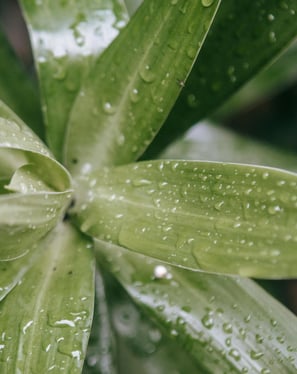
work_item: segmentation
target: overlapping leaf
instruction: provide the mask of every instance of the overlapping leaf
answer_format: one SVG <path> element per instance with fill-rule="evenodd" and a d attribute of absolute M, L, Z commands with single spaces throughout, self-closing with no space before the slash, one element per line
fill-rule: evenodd
<path fill-rule="evenodd" d="M 127 26 L 93 66 L 81 87 L 73 108 L 67 134 L 65 150 L 67 164 L 74 175 L 105 165 L 123 164 L 138 158 L 153 138 L 167 116 L 174 103 L 189 72 L 212 21 L 220 1 L 212 1 L 206 8 L 201 1 L 192 0 L 185 2 L 162 2 L 155 0 L 143 2 Z"/>
<path fill-rule="evenodd" d="M 289 277 L 296 277 L 296 253 L 297 178 L 296 174 L 277 169 L 246 165 L 188 161 L 155 161 L 128 165 L 104 170 L 81 179 L 81 189 L 76 209 L 76 218 L 82 231 L 100 239 L 106 240 L 130 249 L 185 268 L 268 278 Z"/>
<path fill-rule="evenodd" d="M 4 104 L 0 103 L 0 202 L 0 234 L 1 238 L 0 249 L 0 260 L 11 260 L 23 255 L 30 251 L 35 242 L 47 233 L 60 220 L 63 213 L 70 201 L 71 195 L 70 177 L 64 168 L 53 159 L 46 147 L 30 129 L 25 126 L 20 119 L 7 108 Z"/>
<path fill-rule="evenodd" d="M 287 310 L 253 282 L 244 278 L 220 276 L 189 272 L 184 270 L 162 265 L 155 261 L 132 253 L 119 247 L 96 240 L 96 249 L 99 261 L 103 262 L 122 284 L 136 303 L 140 305 L 150 317 L 157 321 L 162 331 L 168 335 L 193 357 L 198 367 L 198 372 L 207 373 L 242 373 L 246 372 L 266 374 L 276 372 L 295 373 L 297 368 L 296 323 L 296 317 Z"/>
<path fill-rule="evenodd" d="M 119 31 L 125 24 L 127 20 L 127 14 L 122 0 L 110 0 L 74 1 L 39 1 L 22 0 L 21 2 L 29 29 L 39 77 L 43 103 L 43 109 L 47 130 L 47 138 L 50 145 L 57 158 L 61 160 L 65 134 L 74 100 L 81 90 L 81 86 L 84 79 L 95 59 L 117 35 Z M 85 108 L 84 115 L 89 110 Z"/>
<path fill-rule="evenodd" d="M 220 7 L 210 32 L 197 59 L 184 89 L 169 117 L 145 157 L 150 157 L 161 151 L 170 142 L 203 117 L 209 114 L 261 69 L 268 64 L 297 36 L 297 4 L 295 0 L 281 1 L 277 0 L 265 1 L 267 0 L 255 1 L 243 0 L 239 2 L 235 0 L 224 0 Z"/>
<path fill-rule="evenodd" d="M 38 244 L 39 255 L 31 269 L 14 289 L 0 304 L 0 326 L 1 331 L 0 360 L 0 373 L 12 373 L 21 372 L 25 374 L 49 372 L 63 372 L 80 373 L 81 371 L 85 354 L 92 320 L 94 289 L 94 261 L 90 242 L 68 225 L 63 224 Z"/>

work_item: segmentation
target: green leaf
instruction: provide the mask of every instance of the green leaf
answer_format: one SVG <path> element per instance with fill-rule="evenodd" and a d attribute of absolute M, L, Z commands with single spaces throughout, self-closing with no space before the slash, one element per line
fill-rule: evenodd
<path fill-rule="evenodd" d="M 193 127 L 184 138 L 177 141 L 168 147 L 165 151 L 161 153 L 160 158 L 167 159 L 201 160 L 231 162 L 253 164 L 287 169 L 291 171 L 297 171 L 297 155 L 284 149 L 278 149 L 250 138 L 241 136 L 221 126 L 210 124 L 212 123 L 204 122 Z"/>
<path fill-rule="evenodd" d="M 104 280 L 101 274 L 101 270 L 97 269 L 95 276 L 95 301 L 94 314 L 91 333 L 90 337 L 84 366 L 83 370 L 83 374 L 96 374 L 100 373 L 105 374 L 117 374 L 115 359 L 115 345 L 113 333 L 111 326 L 110 315 L 109 317 L 110 310 L 107 304 Z"/>
<path fill-rule="evenodd" d="M 1 239 L 0 248 L 0 260 L 10 260 L 20 257 L 33 249 L 35 243 L 57 224 L 63 215 L 66 208 L 69 204 L 72 192 L 70 177 L 68 173 L 58 162 L 54 160 L 46 147 L 30 129 L 0 101 L 0 193 L 0 235 Z"/>
<path fill-rule="evenodd" d="M 0 302 L 5 298 L 7 294 L 9 294 L 12 289 L 20 282 L 26 272 L 29 270 L 36 259 L 36 257 L 38 254 L 38 248 L 34 248 L 36 249 L 29 255 L 20 258 L 13 261 L 0 261 Z"/>
<path fill-rule="evenodd" d="M 266 1 L 232 0 L 223 0 L 210 32 L 207 37 L 183 91 L 169 117 L 152 146 L 145 156 L 149 158 L 159 152 L 174 139 L 180 135 L 187 129 L 202 118 L 208 115 L 245 83 L 269 63 L 297 37 L 297 4 L 295 0 L 289 0 L 284 2 L 277 0 Z"/>
<path fill-rule="evenodd" d="M 0 29 L 0 99 L 13 109 L 40 137 L 44 136 L 43 122 L 37 90 L 23 68 L 20 64 Z"/>
<path fill-rule="evenodd" d="M 250 280 L 238 277 L 229 277 L 210 274 L 195 273 L 171 267 L 165 267 L 157 262 L 107 243 L 96 241 L 95 248 L 98 258 L 115 276 L 122 284 L 136 303 L 143 308 L 147 315 L 158 323 L 162 331 L 168 335 L 194 358 L 199 369 L 198 373 L 218 373 L 235 373 L 295 373 L 297 368 L 296 317 Z"/>
<path fill-rule="evenodd" d="M 65 148 L 66 160 L 72 174 L 80 174 L 103 165 L 123 164 L 136 159 L 142 154 L 166 118 L 178 95 L 189 72 L 212 21 L 220 1 L 215 0 L 206 8 L 201 1 L 190 0 L 182 4 L 166 1 L 150 0 L 144 2 L 136 12 L 127 26 L 92 67 L 81 88 L 72 111 Z"/>
<path fill-rule="evenodd" d="M 20 372 L 25 374 L 51 372 L 58 373 L 80 373 L 82 368 L 85 353 L 92 319 L 94 288 L 94 262 L 90 242 L 68 225 L 63 224 L 39 244 L 40 255 L 31 269 L 26 274 L 23 279 L 5 299 L 0 303 L 0 328 L 1 332 L 0 367 L 1 373 L 15 373 Z"/>
<path fill-rule="evenodd" d="M 127 16 L 122 0 L 93 0 L 86 2 L 82 0 L 76 1 L 65 1 L 53 2 L 47 1 L 37 2 L 29 0 L 22 0 L 21 2 L 30 33 L 35 60 L 40 82 L 44 116 L 47 128 L 47 138 L 51 148 L 59 160 L 63 160 L 62 151 L 70 114 L 74 102 L 77 96 L 81 91 L 81 86 L 94 61 L 115 37 L 126 22 Z"/>
<path fill-rule="evenodd" d="M 154 161 L 134 164 L 104 170 L 81 178 L 81 188 L 78 192 L 78 202 L 75 208 L 75 217 L 82 231 L 97 238 L 115 243 L 127 248 L 172 264 L 191 269 L 269 278 L 297 277 L 296 227 L 297 175 L 283 170 L 250 165 L 187 161 Z"/>

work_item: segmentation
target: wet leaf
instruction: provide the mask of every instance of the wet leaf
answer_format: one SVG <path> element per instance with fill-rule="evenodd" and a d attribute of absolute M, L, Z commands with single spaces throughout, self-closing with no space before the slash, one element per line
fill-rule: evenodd
<path fill-rule="evenodd" d="M 94 282 L 94 263 L 90 242 L 68 225 L 63 224 L 39 244 L 40 255 L 31 270 L 27 272 L 23 279 L 5 299 L 0 304 L 1 345 L 0 352 L 0 369 L 2 373 L 12 373 L 21 372 L 25 374 L 49 372 L 60 373 L 77 373 L 81 372 L 90 330 L 93 310 Z"/>
<path fill-rule="evenodd" d="M 65 149 L 67 164 L 73 174 L 80 174 L 104 165 L 123 164 L 138 158 L 146 148 L 166 118 L 178 95 L 190 70 L 215 14 L 220 1 L 214 0 L 206 8 L 201 1 L 192 0 L 181 3 L 174 1 L 161 3 L 157 0 L 149 0 L 142 4 L 127 26 L 94 64 L 80 89 L 71 114 Z"/>
<path fill-rule="evenodd" d="M 247 276 L 272 278 L 287 277 L 296 277 L 296 218 L 297 180 L 296 174 L 277 169 L 250 165 L 191 161 L 155 161 L 134 164 L 108 169 L 81 178 L 81 189 L 78 195 L 78 202 L 75 208 L 75 217 L 82 231 L 99 239 L 105 240 L 175 265 L 195 270 L 236 274 Z"/>
<path fill-rule="evenodd" d="M 33 84 L 28 75 L 17 59 L 0 28 L 0 99 L 3 101 L 21 117 L 39 136 L 44 137 L 44 132 L 43 123 L 37 89 Z"/>
<path fill-rule="evenodd" d="M 295 0 L 282 1 L 276 0 L 267 1 L 231 0 L 224 0 L 220 7 L 210 32 L 207 37 L 183 91 L 165 124 L 145 156 L 150 158 L 161 150 L 174 139 L 180 135 L 187 129 L 202 118 L 208 115 L 265 66 L 292 42 L 297 37 L 297 4 Z"/>
<path fill-rule="evenodd" d="M 95 276 L 95 302 L 94 313 L 91 332 L 85 362 L 83 369 L 83 374 L 118 374 L 116 362 L 116 347 L 110 320 L 110 310 L 106 298 L 105 284 L 101 274 L 101 270 L 97 268 Z"/>
<path fill-rule="evenodd" d="M 2 103 L 0 103 L 0 204 L 0 260 L 12 260 L 24 255 L 34 248 L 35 243 L 57 224 L 63 215 L 65 210 L 69 204 L 72 192 L 69 173 L 58 162 L 54 160 L 46 147 L 30 129 Z"/>
<path fill-rule="evenodd" d="M 100 241 L 96 241 L 96 250 L 99 260 L 108 268 L 121 283 L 136 303 L 145 311 L 148 316 L 157 322 L 162 331 L 178 344 L 195 360 L 200 372 L 211 373 L 221 372 L 228 373 L 256 373 L 267 374 L 276 372 L 295 373 L 297 368 L 296 323 L 296 317 L 252 281 L 244 278 L 221 276 L 210 274 L 196 273 L 163 265 L 151 259 L 130 252 L 122 248 Z"/>
<path fill-rule="evenodd" d="M 63 161 L 63 151 L 64 139 L 68 124 L 69 117 L 74 101 L 81 91 L 81 86 L 94 61 L 117 35 L 120 28 L 127 22 L 127 14 L 122 0 L 94 0 L 86 2 L 81 0 L 77 1 L 61 1 L 57 2 L 22 0 L 21 3 L 29 29 L 34 53 L 35 61 L 39 77 L 43 104 L 43 112 L 47 128 L 47 138 L 51 148 L 58 159 Z"/>

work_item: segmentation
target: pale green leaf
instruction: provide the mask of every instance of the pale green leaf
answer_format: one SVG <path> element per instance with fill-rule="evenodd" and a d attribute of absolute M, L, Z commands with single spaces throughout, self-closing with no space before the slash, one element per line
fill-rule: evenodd
<path fill-rule="evenodd" d="M 182 87 L 203 42 L 219 4 L 220 0 L 214 0 L 206 8 L 201 1 L 191 0 L 184 3 L 154 0 L 147 0 L 141 5 L 128 24 L 94 64 L 80 89 L 71 114 L 65 149 L 66 162 L 72 173 L 81 174 L 104 165 L 123 164 L 137 159 L 147 147 L 166 118 L 180 92 Z"/>
<path fill-rule="evenodd" d="M 31 269 L 27 272 L 22 280 L 0 304 L 0 328 L 1 332 L 0 369 L 1 373 L 20 373 L 24 374 L 53 372 L 54 373 L 80 373 L 82 368 L 92 320 L 94 289 L 94 261 L 90 242 L 68 225 L 62 224 L 39 244 L 40 255 Z"/>
<path fill-rule="evenodd" d="M 244 278 L 220 276 L 209 274 L 196 273 L 163 265 L 145 257 L 134 254 L 122 248 L 96 240 L 95 249 L 99 260 L 107 267 L 122 284 L 136 303 L 145 311 L 147 315 L 158 323 L 161 330 L 169 336 L 195 360 L 199 373 L 259 373 L 263 374 L 276 373 L 297 373 L 296 317 L 252 281 Z"/>
<path fill-rule="evenodd" d="M 297 226 L 297 175 L 283 170 L 249 165 L 191 161 L 154 161 L 128 165 L 104 170 L 81 178 L 77 204 L 74 211 L 75 217 L 82 231 L 97 238 L 108 241 L 175 265 L 196 270 L 237 274 L 248 276 L 273 278 L 297 276 L 296 230 Z"/>
<path fill-rule="evenodd" d="M 75 99 L 79 93 L 83 82 L 94 61 L 116 36 L 127 20 L 127 14 L 122 0 L 93 0 L 86 2 L 82 0 L 58 1 L 40 1 L 22 0 L 21 3 L 29 29 L 35 60 L 40 82 L 44 116 L 47 128 L 47 138 L 51 148 L 59 160 L 63 160 L 62 151 L 70 113 Z"/>
<path fill-rule="evenodd" d="M 43 123 L 37 89 L 32 82 L 10 47 L 0 28 L 0 100 L 4 101 L 9 106 L 40 136 L 43 137 L 44 133 Z"/>
<path fill-rule="evenodd" d="M 19 257 L 32 250 L 36 242 L 55 226 L 62 217 L 69 203 L 72 194 L 70 176 L 63 166 L 53 159 L 48 149 L 30 129 L 12 112 L 0 101 L 0 221 L 0 260 L 11 260 Z"/>
<path fill-rule="evenodd" d="M 150 157 L 158 153 L 169 143 L 202 118 L 208 115 L 264 67 L 268 64 L 297 37 L 297 2 L 293 0 L 284 1 L 276 0 L 263 0 L 259 1 L 241 0 L 223 0 L 210 32 L 207 37 L 183 91 L 169 117 L 145 157 Z"/>

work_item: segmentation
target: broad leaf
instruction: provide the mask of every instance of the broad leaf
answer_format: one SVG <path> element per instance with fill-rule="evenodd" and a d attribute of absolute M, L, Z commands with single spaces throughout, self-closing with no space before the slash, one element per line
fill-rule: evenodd
<path fill-rule="evenodd" d="M 0 365 L 0 373 L 13 373 L 20 372 L 26 374 L 51 372 L 58 373 L 80 373 L 81 371 L 89 335 L 93 311 L 94 281 L 94 261 L 90 246 L 90 242 L 68 225 L 63 224 L 39 244 L 40 255 L 33 266 L 14 289 L 0 304 L 0 328 L 1 332 Z"/>
<path fill-rule="evenodd" d="M 147 152 L 146 157 L 150 157 L 161 151 L 164 147 L 181 134 L 188 128 L 205 116 L 210 114 L 220 104 L 227 99 L 241 86 L 275 58 L 297 35 L 297 4 L 295 0 L 282 1 L 276 0 L 269 1 L 265 0 L 258 1 L 242 0 L 223 0 L 209 34 L 198 57 L 184 89 L 166 123 L 161 130 L 151 148 Z"/>
<path fill-rule="evenodd" d="M 253 282 L 247 279 L 236 277 L 230 277 L 196 273 L 161 265 L 157 262 L 107 243 L 96 241 L 96 250 L 98 257 L 122 284 L 137 304 L 142 307 L 149 317 L 157 321 L 162 331 L 177 343 L 195 360 L 200 372 L 205 373 L 219 373 L 295 373 L 297 369 L 296 317 L 287 310 Z"/>
<path fill-rule="evenodd" d="M 191 0 L 181 3 L 174 1 L 161 2 L 157 0 L 147 0 L 139 8 L 127 26 L 94 64 L 84 82 L 76 99 L 71 115 L 65 148 L 66 162 L 73 174 L 80 174 L 104 165 L 123 164 L 136 159 L 142 154 L 165 120 L 175 101 L 191 68 L 212 21 L 220 1 L 214 0 L 206 8 L 201 1 Z"/>
<path fill-rule="evenodd" d="M 36 88 L 17 59 L 3 34 L 0 28 L 0 100 L 4 101 L 9 106 L 40 136 L 44 136 L 43 122 L 40 108 L 40 104 Z"/>
<path fill-rule="evenodd" d="M 163 159 L 203 160 L 254 164 L 286 169 L 297 172 L 297 155 L 286 150 L 274 148 L 270 145 L 239 135 L 221 126 L 211 124 L 206 121 L 195 126 L 187 133 L 185 137 L 175 142 L 162 152 L 160 156 Z"/>
<path fill-rule="evenodd" d="M 23 0 L 21 2 L 29 29 L 39 78 L 43 104 L 43 111 L 47 129 L 47 138 L 52 150 L 58 159 L 62 160 L 62 150 L 70 113 L 75 99 L 80 92 L 82 83 L 94 61 L 116 36 L 127 20 L 127 16 L 122 0 L 93 0 L 86 2 L 81 0 L 77 1 L 39 1 Z"/>
<path fill-rule="evenodd" d="M 175 265 L 196 270 L 237 274 L 248 276 L 273 278 L 284 277 L 296 277 L 297 273 L 296 265 L 297 255 L 296 249 L 297 183 L 297 175 L 283 170 L 250 165 L 187 161 L 154 161 L 128 165 L 97 172 L 81 179 L 81 189 L 78 193 L 78 202 L 75 208 L 76 218 L 82 231 L 100 239 L 108 241 Z"/>
<path fill-rule="evenodd" d="M 0 234 L 1 238 L 0 249 L 0 260 L 11 260 L 23 255 L 30 251 L 36 242 L 55 226 L 69 204 L 72 193 L 69 174 L 62 166 L 53 159 L 46 147 L 30 129 L 13 113 L 2 103 L 0 103 L 0 224 Z"/>

